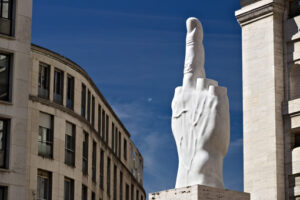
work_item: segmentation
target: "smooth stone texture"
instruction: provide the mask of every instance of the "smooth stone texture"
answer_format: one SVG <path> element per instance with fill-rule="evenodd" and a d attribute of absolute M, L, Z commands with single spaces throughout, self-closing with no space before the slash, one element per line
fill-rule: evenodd
<path fill-rule="evenodd" d="M 229 106 L 226 88 L 220 87 L 216 81 L 205 78 L 204 61 L 204 48 L 202 43 L 203 35 L 202 24 L 195 18 L 188 18 L 187 23 L 186 52 L 184 72 L 183 85 L 175 89 L 175 94 L 172 103 L 172 129 L 177 147 L 179 160 L 176 184 L 176 188 L 199 184 L 213 187 L 224 188 L 222 169 L 223 167 L 223 160 L 227 152 L 230 139 L 230 127 Z"/>
<path fill-rule="evenodd" d="M 249 193 L 239 192 L 235 191 L 216 188 L 200 185 L 196 185 L 192 186 L 187 187 L 163 191 L 150 194 L 149 195 L 149 200 L 250 200 L 250 195 Z"/>

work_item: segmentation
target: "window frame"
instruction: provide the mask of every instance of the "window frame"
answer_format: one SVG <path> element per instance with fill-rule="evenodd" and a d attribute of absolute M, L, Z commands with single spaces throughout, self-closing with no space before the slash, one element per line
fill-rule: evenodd
<path fill-rule="evenodd" d="M 50 89 L 51 71 L 51 65 L 47 64 L 43 62 L 39 62 L 39 67 L 38 84 L 38 97 L 49 100 L 50 94 Z M 46 78 L 44 78 L 45 83 L 43 83 L 42 76 L 41 68 L 47 69 L 48 72 L 47 76 L 44 74 Z M 41 87 L 44 85 L 45 88 Z M 44 94 L 45 93 L 47 94 Z"/>
<path fill-rule="evenodd" d="M 76 128 L 75 124 L 72 123 L 68 121 L 66 121 L 66 127 L 68 123 L 69 124 L 72 126 L 72 135 L 71 142 L 72 144 L 71 148 L 68 148 L 67 141 L 68 143 L 67 138 L 67 134 L 65 129 L 65 164 L 69 166 L 75 167 L 76 150 Z M 67 153 L 70 153 L 72 156 L 72 160 L 70 161 L 67 160 Z M 71 149 L 72 148 L 74 149 Z"/>
<path fill-rule="evenodd" d="M 84 175 L 88 175 L 88 157 L 89 151 L 88 153 L 89 145 L 89 135 L 86 131 L 82 132 L 84 133 L 83 136 L 84 136 L 83 140 L 82 144 L 83 143 L 82 150 L 83 154 L 82 152 L 82 171 Z M 86 168 L 84 168 L 84 163 L 86 163 Z M 84 142 L 86 142 L 86 147 L 84 143 Z M 86 156 L 85 154 L 86 151 Z"/>
<path fill-rule="evenodd" d="M 99 170 L 100 170 L 99 177 L 100 175 L 99 183 L 100 189 L 104 190 L 104 150 L 102 149 L 100 149 L 100 163 Z"/>
<path fill-rule="evenodd" d="M 13 80 L 13 59 L 14 57 L 12 53 L 4 52 L 0 51 L 0 55 L 2 55 L 7 56 L 8 60 L 7 66 L 8 68 L 7 77 L 8 81 L 7 82 L 7 88 L 6 88 L 8 95 L 7 93 L 7 98 L 5 99 L 0 99 L 0 101 L 11 102 L 12 102 L 12 96 Z"/>
<path fill-rule="evenodd" d="M 86 89 L 87 89 L 85 84 L 82 83 L 81 98 L 81 116 L 85 118 L 86 112 L 86 100 L 87 96 L 86 93 Z"/>
<path fill-rule="evenodd" d="M 107 191 L 107 196 L 109 196 L 110 198 L 111 194 L 111 161 L 110 157 L 107 157 L 107 169 L 106 173 L 107 171 L 107 177 L 106 175 L 107 179 L 107 189 L 106 193 Z"/>
<path fill-rule="evenodd" d="M 1 199 L 7 200 L 8 194 L 8 186 L 6 186 L 0 185 L 0 191 L 2 189 L 3 190 L 2 197 L 0 195 L 0 199 L 3 198 Z"/>
<path fill-rule="evenodd" d="M 50 155 L 43 154 L 41 153 L 39 147 L 38 150 L 38 155 L 44 158 L 54 159 L 53 158 L 53 154 L 54 138 L 54 116 L 50 114 L 44 112 L 40 112 L 38 113 L 42 113 L 50 116 L 50 126 L 51 126 L 49 130 L 49 133 L 46 133 L 50 135 L 49 139 L 51 140 L 49 141 L 45 141 L 47 142 L 41 141 L 40 142 L 38 138 L 38 145 L 40 143 L 44 144 L 45 143 L 52 146 L 50 146 L 51 148 Z M 38 136 L 39 138 L 40 134 L 41 128 L 46 129 L 48 128 L 40 126 L 40 124 L 38 125 L 39 129 Z"/>
<path fill-rule="evenodd" d="M 92 114 L 91 119 L 91 124 L 94 129 L 95 123 L 95 98 L 93 94 L 92 96 L 92 109 L 91 116 Z"/>
<path fill-rule="evenodd" d="M 8 169 L 9 167 L 9 163 L 10 141 L 10 119 L 2 118 L 0 118 L 0 121 L 3 121 L 4 142 L 3 155 L 3 164 L 4 165 L 0 166 L 0 169 Z"/>
<path fill-rule="evenodd" d="M 66 177 L 64 179 L 64 200 L 74 200 L 74 180 L 70 178 Z M 67 181 L 70 185 L 70 189 L 69 193 L 70 191 L 69 195 L 70 195 L 69 197 L 71 198 L 67 199 L 65 198 L 67 198 L 66 195 L 66 185 Z"/>
<path fill-rule="evenodd" d="M 66 95 L 66 107 L 72 110 L 74 110 L 74 104 L 75 88 L 75 79 L 72 75 L 68 74 L 67 75 L 67 84 L 66 88 L 67 86 Z M 72 80 L 71 89 L 70 91 L 69 86 L 70 88 L 69 81 Z"/>
<path fill-rule="evenodd" d="M 38 169 L 37 172 L 37 181 L 38 179 L 39 181 L 39 177 L 43 178 L 44 176 L 44 180 L 46 178 L 48 178 L 48 198 L 45 200 L 51 200 L 52 198 L 52 173 L 48 171 L 40 169 Z M 37 196 L 38 196 L 39 192 L 39 188 L 40 186 L 39 182 L 38 180 L 37 182 Z M 38 200 L 39 198 L 44 199 L 44 197 L 41 198 L 41 197 L 37 197 Z"/>
<path fill-rule="evenodd" d="M 95 184 L 96 180 L 96 171 L 97 155 L 97 145 L 96 141 L 93 141 L 93 145 L 92 158 L 92 180 Z"/>
<path fill-rule="evenodd" d="M 16 11 L 15 10 L 16 8 L 15 3 L 17 1 L 13 0 L 3 0 L 6 2 L 2 2 L 4 1 L 2 0 L 0 2 L 0 28 L 2 23 L 3 24 L 7 23 L 9 27 L 7 31 L 0 31 L 0 34 L 10 36 L 14 36 L 15 32 L 15 26 L 14 28 L 15 22 L 15 15 Z M 8 15 L 7 17 L 3 17 L 2 14 L 3 11 L 2 8 L 3 3 L 7 3 L 9 4 L 8 9 Z"/>
<path fill-rule="evenodd" d="M 57 68 L 54 68 L 53 87 L 53 100 L 54 102 L 62 105 L 64 100 L 64 72 L 61 70 Z M 57 89 L 57 85 L 56 74 L 59 73 L 61 74 L 60 86 L 59 86 L 61 94 L 58 94 L 56 90 Z M 57 99 L 56 95 L 57 96 L 58 96 L 61 95 L 61 99 Z"/>

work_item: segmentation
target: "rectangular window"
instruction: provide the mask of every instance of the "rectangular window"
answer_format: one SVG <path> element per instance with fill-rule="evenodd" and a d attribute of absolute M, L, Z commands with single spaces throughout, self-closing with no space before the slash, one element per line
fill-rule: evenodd
<path fill-rule="evenodd" d="M 295 135 L 294 133 L 294 139 L 295 137 L 294 142 L 294 148 L 300 147 L 300 133 L 296 133 Z"/>
<path fill-rule="evenodd" d="M 10 88 L 11 90 L 10 84 L 11 80 L 10 79 L 11 70 L 9 69 L 11 68 L 10 65 L 11 56 L 1 53 L 0 54 L 0 91 L 0 100 L 5 101 L 9 101 L 10 99 Z"/>
<path fill-rule="evenodd" d="M 90 107 L 91 101 L 90 103 L 91 99 L 91 94 L 89 90 L 88 89 L 87 103 L 87 119 L 90 123 Z"/>
<path fill-rule="evenodd" d="M 45 157 L 52 158 L 53 150 L 53 118 L 51 115 L 44 113 L 40 112 L 39 117 L 39 127 L 38 146 L 38 155 Z"/>
<path fill-rule="evenodd" d="M 92 196 L 91 200 L 95 200 L 95 192 L 92 192 Z"/>
<path fill-rule="evenodd" d="M 87 200 L 87 187 L 84 185 L 82 185 L 82 200 Z"/>
<path fill-rule="evenodd" d="M 108 145 L 109 137 L 109 118 L 107 114 L 106 116 L 106 136 L 105 140 Z"/>
<path fill-rule="evenodd" d="M 53 94 L 53 98 L 54 102 L 61 104 L 63 103 L 63 72 L 61 70 L 55 69 L 54 72 L 54 81 Z"/>
<path fill-rule="evenodd" d="M 74 181 L 71 179 L 65 177 L 64 182 L 64 200 L 74 200 Z"/>
<path fill-rule="evenodd" d="M 94 129 L 95 119 L 95 98 L 96 97 L 92 96 L 92 111 L 91 124 Z"/>
<path fill-rule="evenodd" d="M 137 188 L 136 193 L 136 200 L 139 200 L 139 190 Z"/>
<path fill-rule="evenodd" d="M 49 99 L 49 91 L 50 73 L 50 65 L 44 64 L 45 63 L 40 63 L 39 66 L 39 71 L 38 88 L 38 96 L 42 98 Z"/>
<path fill-rule="evenodd" d="M 7 200 L 7 195 L 8 187 L 6 186 L 0 186 L 0 200 Z"/>
<path fill-rule="evenodd" d="M 290 6 L 289 4 L 290 8 L 290 9 L 289 13 L 290 12 L 289 14 L 291 18 L 296 16 L 300 15 L 300 0 L 290 0 Z"/>
<path fill-rule="evenodd" d="M 117 156 L 118 153 L 118 130 L 116 126 L 115 131 L 115 146 L 114 151 Z"/>
<path fill-rule="evenodd" d="M 107 159 L 107 194 L 110 198 L 110 193 L 111 189 L 110 186 L 111 188 L 110 180 L 111 182 L 110 178 L 111 180 L 110 176 L 111 178 L 111 161 L 109 157 Z"/>
<path fill-rule="evenodd" d="M 129 186 L 130 185 L 126 184 L 125 198 L 125 200 L 129 200 Z"/>
<path fill-rule="evenodd" d="M 8 35 L 12 35 L 12 19 L 13 1 L 11 0 L 1 0 L 0 3 L 0 33 L 3 34 Z"/>
<path fill-rule="evenodd" d="M 66 126 L 65 141 L 65 162 L 66 164 L 71 166 L 75 166 L 75 125 L 68 122 L 66 122 Z"/>
<path fill-rule="evenodd" d="M 118 136 L 119 139 L 118 140 L 118 158 L 122 157 L 121 156 L 121 132 L 118 132 L 119 136 L 118 134 L 119 138 Z"/>
<path fill-rule="evenodd" d="M 111 146 L 112 150 L 114 151 L 115 146 L 114 145 L 115 141 L 114 140 L 115 136 L 114 138 L 115 132 L 114 134 L 115 128 L 114 129 L 114 124 L 112 121 L 112 125 L 111 134 L 112 135 Z"/>
<path fill-rule="evenodd" d="M 102 134 L 101 135 L 104 140 L 105 130 L 105 112 L 106 111 L 102 110 Z"/>
<path fill-rule="evenodd" d="M 83 145 L 83 153 L 82 168 L 83 173 L 86 175 L 88 174 L 88 143 L 89 137 L 88 133 L 84 132 Z"/>
<path fill-rule="evenodd" d="M 134 200 L 134 186 L 135 185 L 131 184 L 131 200 Z"/>
<path fill-rule="evenodd" d="M 127 141 L 124 137 L 123 146 L 123 154 L 124 160 L 127 160 Z"/>
<path fill-rule="evenodd" d="M 0 168 L 8 168 L 8 120 L 0 118 Z"/>
<path fill-rule="evenodd" d="M 51 196 L 52 182 L 52 174 L 49 172 L 41 170 L 38 170 L 37 183 L 37 199 L 40 200 L 51 200 Z"/>
<path fill-rule="evenodd" d="M 144 200 L 143 196 L 141 194 L 141 200 Z"/>
<path fill-rule="evenodd" d="M 92 179 L 95 183 L 96 181 L 96 157 L 97 145 L 95 141 L 93 141 L 93 145 L 92 160 Z"/>
<path fill-rule="evenodd" d="M 113 176 L 114 174 L 113 181 L 113 200 L 117 200 L 117 167 L 118 166 L 114 165 L 114 171 Z"/>
<path fill-rule="evenodd" d="M 100 187 L 103 191 L 104 187 L 104 150 L 101 149 L 100 156 L 100 182 L 99 180 L 100 184 Z"/>
<path fill-rule="evenodd" d="M 99 103 L 98 108 L 98 135 L 101 136 L 101 107 Z"/>
<path fill-rule="evenodd" d="M 85 118 L 86 108 L 86 87 L 83 83 L 82 85 L 81 100 L 81 116 Z"/>
<path fill-rule="evenodd" d="M 123 200 L 123 174 L 120 170 L 120 184 L 119 182 L 120 186 L 119 184 L 120 191 L 119 196 L 119 200 Z"/>
<path fill-rule="evenodd" d="M 73 110 L 74 104 L 74 77 L 73 77 L 69 75 L 67 77 L 67 99 L 66 106 L 71 109 Z"/>

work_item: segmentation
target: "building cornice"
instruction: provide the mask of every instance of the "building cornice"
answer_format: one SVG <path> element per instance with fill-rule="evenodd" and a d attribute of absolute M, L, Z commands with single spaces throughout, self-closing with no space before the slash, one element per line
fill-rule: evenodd
<path fill-rule="evenodd" d="M 274 15 L 274 13 L 279 14 L 283 14 L 284 10 L 284 6 L 280 3 L 275 2 L 271 1 L 266 2 L 262 1 L 263 2 L 259 1 L 250 6 L 246 6 L 246 7 L 239 10 L 235 13 L 237 19 L 241 26 L 243 26 L 263 18 Z"/>
<path fill-rule="evenodd" d="M 90 84 L 98 95 L 99 97 L 105 105 L 109 110 L 116 120 L 117 120 L 127 136 L 130 137 L 130 133 L 129 132 L 121 121 L 116 114 L 108 102 L 102 94 L 98 88 L 94 83 L 85 70 L 76 63 L 73 61 L 55 52 L 40 46 L 33 44 L 31 44 L 31 50 L 34 52 L 45 55 L 46 56 L 56 60 L 61 63 L 62 63 L 71 68 L 82 75 Z"/>

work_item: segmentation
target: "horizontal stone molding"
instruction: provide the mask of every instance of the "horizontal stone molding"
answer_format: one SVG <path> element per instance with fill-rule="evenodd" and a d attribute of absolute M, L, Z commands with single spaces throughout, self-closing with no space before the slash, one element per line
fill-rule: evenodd
<path fill-rule="evenodd" d="M 283 15 L 284 9 L 283 5 L 280 4 L 275 2 L 268 2 L 270 3 L 263 4 L 252 9 L 248 9 L 244 11 L 242 9 L 236 12 L 236 17 L 241 26 L 243 26 L 258 20 L 269 16 L 274 15 L 274 13 Z"/>

